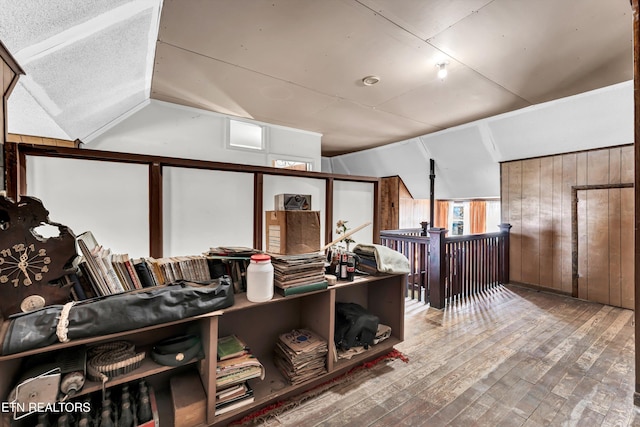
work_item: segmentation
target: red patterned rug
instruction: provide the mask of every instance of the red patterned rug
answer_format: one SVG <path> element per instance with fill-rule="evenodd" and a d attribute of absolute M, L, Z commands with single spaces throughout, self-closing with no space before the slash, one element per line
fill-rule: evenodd
<path fill-rule="evenodd" d="M 229 424 L 229 426 L 248 426 L 262 423 L 287 411 L 298 406 L 304 402 L 325 392 L 340 384 L 351 381 L 357 380 L 358 376 L 357 374 L 373 367 L 383 362 L 399 359 L 406 363 L 409 361 L 408 357 L 396 349 L 392 349 L 390 352 L 375 359 L 364 363 L 355 367 L 343 374 L 291 398 L 273 403 L 262 408 L 240 419 Z"/>

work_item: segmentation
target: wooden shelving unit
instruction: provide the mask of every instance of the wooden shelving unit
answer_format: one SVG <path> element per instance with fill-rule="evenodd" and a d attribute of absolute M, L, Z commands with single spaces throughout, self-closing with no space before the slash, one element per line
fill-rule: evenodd
<path fill-rule="evenodd" d="M 4 379 L 0 392 L 5 401 L 20 372 L 20 361 L 30 355 L 46 353 L 64 348 L 101 343 L 117 339 L 125 339 L 142 348 L 187 328 L 198 330 L 202 338 L 205 358 L 200 361 L 193 360 L 189 363 L 199 372 L 206 396 L 206 425 L 222 426 L 258 408 L 302 392 L 337 376 L 365 361 L 386 353 L 404 339 L 404 295 L 405 275 L 382 275 L 357 279 L 352 282 L 341 282 L 325 290 L 285 297 L 276 294 L 272 300 L 261 303 L 248 302 L 244 294 L 237 294 L 235 303 L 232 307 L 203 315 L 145 328 L 58 344 L 44 348 L 0 357 L 0 370 Z M 272 362 L 276 340 L 279 335 L 297 328 L 310 328 L 329 342 L 333 343 L 335 307 L 335 302 L 356 302 L 366 307 L 380 318 L 380 322 L 392 328 L 392 336 L 359 355 L 347 360 L 334 361 L 332 351 L 327 356 L 325 374 L 308 382 L 294 386 L 289 384 Z M 238 335 L 249 345 L 253 353 L 266 368 L 266 379 L 249 380 L 254 391 L 255 400 L 252 404 L 218 416 L 215 415 L 215 375 L 217 338 L 232 333 Z M 164 387 L 156 388 L 161 394 L 168 389 L 168 380 L 174 368 L 157 364 L 147 357 L 141 367 L 128 374 L 109 381 L 105 386 L 110 387 L 143 378 L 153 381 L 158 378 L 165 378 Z M 86 394 L 100 389 L 102 385 L 89 381 L 80 394 Z M 173 418 L 164 410 L 161 421 L 163 426 L 173 426 Z M 10 414 L 2 414 L 2 426 L 10 426 Z"/>

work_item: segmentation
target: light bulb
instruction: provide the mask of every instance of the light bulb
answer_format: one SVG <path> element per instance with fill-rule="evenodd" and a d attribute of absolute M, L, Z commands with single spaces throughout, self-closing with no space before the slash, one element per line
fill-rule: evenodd
<path fill-rule="evenodd" d="M 448 70 L 446 68 L 446 63 L 441 63 L 436 65 L 439 67 L 437 74 L 438 78 L 443 79 L 445 79 L 446 78 L 448 74 Z"/>

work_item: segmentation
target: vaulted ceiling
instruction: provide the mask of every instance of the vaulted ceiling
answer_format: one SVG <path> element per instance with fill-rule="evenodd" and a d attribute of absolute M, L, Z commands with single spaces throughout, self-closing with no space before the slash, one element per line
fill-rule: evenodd
<path fill-rule="evenodd" d="M 626 81 L 632 80 L 632 18 L 629 0 L 456 0 L 233 0 L 56 0 L 0 1 L 0 38 L 26 72 L 9 100 L 9 132 L 88 141 L 141 106 L 150 98 L 321 133 L 323 156 L 351 152 L 431 133 L 467 122 Z M 448 77 L 442 81 L 436 74 L 438 63 L 447 63 Z M 372 74 L 381 80 L 371 87 L 363 84 L 362 79 Z"/>

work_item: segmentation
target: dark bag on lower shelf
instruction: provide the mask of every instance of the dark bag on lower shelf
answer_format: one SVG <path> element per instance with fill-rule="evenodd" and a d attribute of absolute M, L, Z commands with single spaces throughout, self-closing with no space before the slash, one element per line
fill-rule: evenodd
<path fill-rule="evenodd" d="M 230 307 L 234 304 L 234 292 L 229 276 L 223 276 L 207 286 L 200 286 L 187 282 L 155 288 L 146 288 L 140 291 L 112 295 L 94 300 L 87 300 L 71 306 L 49 306 L 33 312 L 12 316 L 2 347 L 2 354 L 6 355 L 43 347 L 60 342 L 61 336 L 70 340 L 110 334 L 178 320 Z M 61 317 L 68 319 L 68 326 L 59 323 Z"/>
<path fill-rule="evenodd" d="M 379 322 L 379 318 L 369 312 L 363 307 L 355 303 L 343 303 L 337 302 L 336 307 L 335 332 L 334 337 L 335 343 L 338 349 L 347 350 L 353 347 L 363 346 L 367 348 L 372 345 L 375 338 Z"/>

